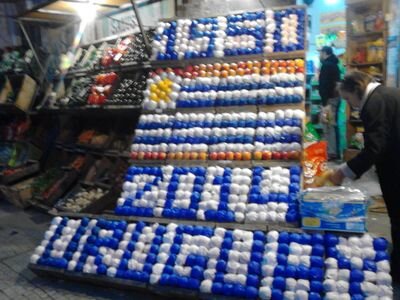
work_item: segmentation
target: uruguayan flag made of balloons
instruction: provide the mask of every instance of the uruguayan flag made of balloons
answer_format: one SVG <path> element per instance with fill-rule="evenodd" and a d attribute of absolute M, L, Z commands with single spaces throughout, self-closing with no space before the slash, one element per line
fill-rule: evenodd
<path fill-rule="evenodd" d="M 193 219 L 224 222 L 275 222 L 296 222 L 299 217 L 298 211 L 297 194 L 299 192 L 301 171 L 300 167 L 284 168 L 278 167 L 267 169 L 262 167 L 246 168 L 198 167 L 182 167 L 164 166 L 162 167 L 132 167 L 128 169 L 123 187 L 123 191 L 117 203 L 116 213 L 122 215 L 132 215 L 154 217 Z"/>
<path fill-rule="evenodd" d="M 300 8 L 290 8 L 281 10 L 270 10 L 255 12 L 248 12 L 241 14 L 209 18 L 202 18 L 194 20 L 184 19 L 168 22 L 160 22 L 157 27 L 153 43 L 153 59 L 162 60 L 172 60 L 205 57 L 217 57 L 278 52 L 287 52 L 299 50 L 304 50 L 305 28 L 305 10 Z"/>
<path fill-rule="evenodd" d="M 166 225 L 112 221 L 83 218 L 77 220 L 55 217 L 45 234 L 44 239 L 31 256 L 31 263 L 79 273 L 95 274 L 147 283 L 194 290 L 199 292 L 238 297 L 240 299 L 313 299 L 379 299 L 388 300 L 393 298 L 387 248 L 387 241 L 381 238 L 373 238 L 367 234 L 361 237 L 340 238 L 331 234 L 318 234 L 294 233 L 271 231 L 266 233 L 260 231 L 230 230 L 200 226 L 180 225 L 172 223 Z"/>

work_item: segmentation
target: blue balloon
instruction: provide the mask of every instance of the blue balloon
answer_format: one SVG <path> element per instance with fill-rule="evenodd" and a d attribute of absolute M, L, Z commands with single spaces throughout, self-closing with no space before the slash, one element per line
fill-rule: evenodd
<path fill-rule="evenodd" d="M 281 300 L 285 299 L 283 297 L 283 292 L 281 290 L 277 289 L 273 289 L 272 288 L 271 299 L 277 300 Z"/>
<path fill-rule="evenodd" d="M 289 249 L 290 251 L 288 244 L 287 244 L 281 243 L 283 244 L 279 244 L 277 252 L 280 254 L 290 255 L 289 254 Z"/>
<path fill-rule="evenodd" d="M 321 281 L 312 280 L 311 282 L 310 280 L 310 291 L 316 293 L 322 293 L 323 291 L 323 285 Z"/>
<path fill-rule="evenodd" d="M 285 273 L 285 277 L 288 278 L 296 278 L 297 276 L 297 270 L 296 266 L 290 265 L 289 264 L 286 268 Z"/>
<path fill-rule="evenodd" d="M 351 265 L 350 260 L 344 257 L 339 257 L 338 262 L 338 267 L 341 269 L 351 269 Z"/>
<path fill-rule="evenodd" d="M 274 272 L 274 277 L 284 277 L 285 275 L 285 268 L 286 270 L 285 266 L 281 265 L 279 265 L 275 267 Z"/>
<path fill-rule="evenodd" d="M 386 239 L 382 238 L 375 238 L 373 243 L 375 251 L 386 251 L 388 246 L 388 241 Z"/>
<path fill-rule="evenodd" d="M 222 294 L 223 290 L 223 284 L 218 282 L 219 283 L 214 283 L 212 284 L 212 288 L 211 290 L 213 294 Z"/>
<path fill-rule="evenodd" d="M 321 257 L 324 255 L 325 249 L 323 245 L 321 244 L 314 244 L 312 248 L 312 256 L 316 256 Z"/>
<path fill-rule="evenodd" d="M 363 292 L 362 293 L 361 283 L 359 282 L 351 282 L 349 288 L 349 293 L 352 295 L 358 294 L 362 294 Z"/>
<path fill-rule="evenodd" d="M 246 287 L 245 296 L 248 299 L 252 299 L 257 298 L 258 294 L 258 289 L 256 287 L 248 286 L 250 287 Z"/>
<path fill-rule="evenodd" d="M 363 282 L 364 280 L 364 276 L 363 271 L 355 269 L 350 271 L 350 282 Z"/>
<path fill-rule="evenodd" d="M 371 260 L 365 259 L 363 261 L 363 270 L 368 271 L 377 272 L 377 266 L 375 262 Z"/>
<path fill-rule="evenodd" d="M 339 240 L 337 236 L 333 234 L 331 234 L 327 233 L 329 234 L 325 234 L 324 238 L 325 242 L 325 246 L 328 247 L 334 247 L 338 244 Z"/>

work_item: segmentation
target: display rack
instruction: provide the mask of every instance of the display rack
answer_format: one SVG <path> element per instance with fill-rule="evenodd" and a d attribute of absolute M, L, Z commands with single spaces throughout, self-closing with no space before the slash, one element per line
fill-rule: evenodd
<path fill-rule="evenodd" d="M 388 1 L 385 0 L 381 1 L 346 0 L 346 7 L 347 41 L 347 50 L 346 54 L 347 60 L 346 65 L 348 69 L 357 69 L 369 73 L 378 80 L 384 83 L 386 82 L 387 68 L 387 51 L 388 27 L 385 16 L 388 11 Z M 347 144 L 350 144 L 351 139 L 361 125 L 359 118 L 356 113 L 349 108 L 347 113 L 349 117 L 347 124 Z M 374 51 L 380 53 L 380 59 L 374 58 L 370 58 L 367 56 L 373 56 Z M 351 150 L 352 154 L 345 154 L 345 157 L 354 156 L 355 149 L 349 149 L 345 151 Z M 381 45 L 376 47 L 372 43 L 378 40 L 382 40 Z M 369 21 L 368 16 L 380 17 L 380 21 L 372 17 Z M 357 53 L 363 54 L 356 60 Z"/>

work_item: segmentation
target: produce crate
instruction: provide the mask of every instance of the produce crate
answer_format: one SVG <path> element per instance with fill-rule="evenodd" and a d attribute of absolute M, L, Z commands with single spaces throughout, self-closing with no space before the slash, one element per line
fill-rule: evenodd
<path fill-rule="evenodd" d="M 114 137 L 114 134 L 112 133 L 98 132 L 96 131 L 95 135 L 98 134 L 103 134 L 108 136 L 102 144 L 92 144 L 92 142 L 88 143 L 81 143 L 78 141 L 76 145 L 79 147 L 87 149 L 96 150 L 103 150 L 108 149 L 112 142 Z"/>
<path fill-rule="evenodd" d="M 103 211 L 107 207 L 111 204 L 115 204 L 116 198 L 118 197 L 118 193 L 116 191 L 111 189 L 111 186 L 98 183 L 90 183 L 80 182 L 64 197 L 56 203 L 57 204 L 53 207 L 59 211 L 67 212 L 80 213 L 98 213 Z M 70 199 L 76 196 L 80 192 L 84 190 L 84 189 L 90 191 L 97 188 L 101 188 L 105 193 L 101 198 L 93 200 L 90 204 L 78 211 L 74 211 L 64 206 L 65 202 L 66 204 L 69 198 Z"/>
<path fill-rule="evenodd" d="M 40 171 L 40 163 L 37 161 L 32 160 L 28 161 L 26 165 L 19 168 L 19 170 L 14 173 L 10 175 L 5 175 L 3 171 L 0 175 L 0 183 L 3 184 L 10 184 L 21 180 L 37 173 Z"/>
<path fill-rule="evenodd" d="M 78 172 L 72 170 L 69 171 L 65 171 L 61 177 L 56 180 L 49 186 L 46 189 L 41 195 L 35 197 L 34 201 L 48 206 L 53 206 L 56 201 L 65 194 L 78 179 Z"/>
<path fill-rule="evenodd" d="M 30 201 L 32 197 L 33 190 L 32 189 L 33 178 L 23 181 L 11 186 L 0 185 L 0 193 L 2 198 L 16 206 L 22 208 L 26 208 L 30 206 Z"/>

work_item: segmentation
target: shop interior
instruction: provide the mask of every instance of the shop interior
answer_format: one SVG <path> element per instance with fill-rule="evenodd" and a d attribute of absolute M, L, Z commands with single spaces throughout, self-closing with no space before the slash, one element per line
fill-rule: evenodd
<path fill-rule="evenodd" d="M 346 178 L 337 185 L 333 174 L 348 167 L 370 147 L 370 125 L 366 123 L 365 106 L 354 107 L 342 96 L 347 74 L 359 70 L 379 88 L 399 88 L 399 48 L 400 2 L 395 0 L 17 0 L 0 2 L 0 238 L 0 299 L 313 299 L 400 299 L 400 284 L 393 268 L 393 216 L 387 206 L 374 165 L 357 180 Z M 373 92 L 359 96 L 365 103 Z"/>

